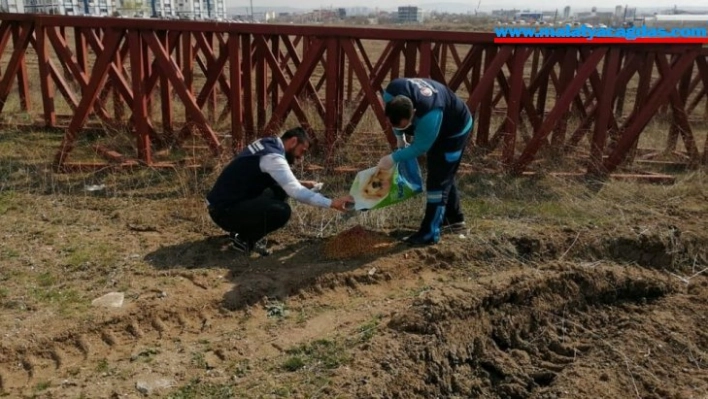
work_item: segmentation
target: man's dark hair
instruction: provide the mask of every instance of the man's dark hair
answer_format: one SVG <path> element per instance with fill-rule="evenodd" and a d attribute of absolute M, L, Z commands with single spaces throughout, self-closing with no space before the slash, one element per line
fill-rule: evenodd
<path fill-rule="evenodd" d="M 306 131 L 301 127 L 297 127 L 288 130 L 281 135 L 281 140 L 285 141 L 293 137 L 297 137 L 298 143 L 302 144 L 306 142 L 311 145 L 311 141 Z"/>
<path fill-rule="evenodd" d="M 413 112 L 414 108 L 413 102 L 409 98 L 402 95 L 398 95 L 385 105 L 385 113 L 392 125 L 396 126 L 400 124 L 401 120 L 406 119 L 410 119 Z"/>

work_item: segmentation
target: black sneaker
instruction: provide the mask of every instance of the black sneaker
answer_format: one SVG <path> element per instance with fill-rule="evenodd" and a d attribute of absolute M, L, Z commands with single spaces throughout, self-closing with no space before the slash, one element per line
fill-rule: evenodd
<path fill-rule="evenodd" d="M 434 245 L 438 242 L 435 242 L 432 238 L 430 239 L 425 239 L 422 234 L 418 233 L 417 233 L 405 238 L 403 241 L 409 245 L 412 246 L 423 246 Z"/>
<path fill-rule="evenodd" d="M 232 246 L 235 250 L 241 253 L 248 255 L 250 252 L 250 248 L 247 242 L 238 237 L 238 235 L 233 233 L 229 235 L 229 236 Z"/>
<path fill-rule="evenodd" d="M 462 222 L 452 223 L 444 223 L 441 227 L 442 233 L 462 234 L 467 232 L 467 229 L 466 224 L 463 220 Z"/>
<path fill-rule="evenodd" d="M 262 256 L 268 256 L 272 254 L 272 251 L 267 248 L 265 240 L 262 239 L 254 244 L 252 250 Z"/>

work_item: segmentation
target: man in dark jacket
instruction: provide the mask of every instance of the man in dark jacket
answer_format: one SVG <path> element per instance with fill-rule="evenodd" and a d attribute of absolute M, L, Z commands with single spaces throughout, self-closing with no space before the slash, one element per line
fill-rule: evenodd
<path fill-rule="evenodd" d="M 291 209 L 286 201 L 288 196 L 300 202 L 319 207 L 345 211 L 347 203 L 354 200 L 349 196 L 330 199 L 312 190 L 318 183 L 306 181 L 301 182 L 296 179 L 291 169 L 291 165 L 303 156 L 309 148 L 310 142 L 305 131 L 299 127 L 286 131 L 282 136 L 262 138 L 251 143 L 227 165 L 206 197 L 210 217 L 219 227 L 228 232 L 235 248 L 247 254 L 254 250 L 263 255 L 270 253 L 261 245 L 257 245 L 261 239 L 271 232 L 281 228 L 288 222 L 291 216 Z"/>
<path fill-rule="evenodd" d="M 472 131 L 473 118 L 465 102 L 459 98 L 447 87 L 433 80 L 416 78 L 400 78 L 392 80 L 382 94 L 385 105 L 385 113 L 394 130 L 398 144 L 398 150 L 381 158 L 378 167 L 382 169 L 390 169 L 398 162 L 418 157 L 427 153 L 427 178 L 426 182 L 427 204 L 424 217 L 418 232 L 405 240 L 411 245 L 427 245 L 439 242 L 442 228 L 454 232 L 466 231 L 463 213 L 460 208 L 459 194 L 455 182 L 455 176 Z M 414 135 L 414 141 L 409 146 L 406 142 L 404 134 Z"/>

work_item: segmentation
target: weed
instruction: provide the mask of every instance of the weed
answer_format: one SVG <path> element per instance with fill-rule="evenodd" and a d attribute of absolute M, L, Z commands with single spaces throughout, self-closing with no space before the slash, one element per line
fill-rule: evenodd
<path fill-rule="evenodd" d="M 104 359 L 99 360 L 99 361 L 96 367 L 96 371 L 100 373 L 105 373 L 109 371 L 109 365 L 108 360 L 104 358 Z"/>
<path fill-rule="evenodd" d="M 47 389 L 51 386 L 51 383 L 48 381 L 41 381 L 35 385 L 35 390 L 39 392 L 43 391 Z"/>
<path fill-rule="evenodd" d="M 157 349 L 153 348 L 147 348 L 134 355 L 131 357 L 131 361 L 135 361 L 139 359 L 140 359 L 144 362 L 148 363 L 153 361 L 155 356 L 161 352 Z"/>
<path fill-rule="evenodd" d="M 268 300 L 266 304 L 265 303 L 267 317 L 272 318 L 285 318 L 289 313 L 284 303 L 274 300 Z"/>
<path fill-rule="evenodd" d="M 375 316 L 370 320 L 362 325 L 357 329 L 357 337 L 356 341 L 359 343 L 367 342 L 373 338 L 378 330 L 378 326 L 381 320 L 380 316 Z"/>
<path fill-rule="evenodd" d="M 0 215 L 3 215 L 13 209 L 17 209 L 15 204 L 16 198 L 15 193 L 11 191 L 0 191 Z"/>
<path fill-rule="evenodd" d="M 191 362 L 196 368 L 201 369 L 207 369 L 207 362 L 206 362 L 204 353 L 200 352 L 195 352 L 192 354 L 192 358 Z"/>
<path fill-rule="evenodd" d="M 306 367 L 316 369 L 331 370 L 349 362 L 351 358 L 345 347 L 332 340 L 323 339 L 319 339 L 307 344 L 303 344 L 285 351 L 291 356 L 284 362 L 283 367 L 290 371 L 296 370 Z"/>
<path fill-rule="evenodd" d="M 54 305 L 60 314 L 64 315 L 73 314 L 77 314 L 86 308 L 87 305 L 77 290 L 70 288 L 56 288 L 52 287 L 48 288 L 46 287 L 36 287 L 31 292 L 34 299 L 42 304 Z"/>
<path fill-rule="evenodd" d="M 302 368 L 306 365 L 304 360 L 299 356 L 292 356 L 287 359 L 283 364 L 283 369 L 287 370 L 288 371 L 296 371 Z"/>
<path fill-rule="evenodd" d="M 248 359 L 244 359 L 239 361 L 233 366 L 235 375 L 240 378 L 245 377 L 251 370 L 252 369 L 250 363 Z"/>
<path fill-rule="evenodd" d="M 223 399 L 230 399 L 234 397 L 235 393 L 232 386 L 224 384 L 217 384 L 201 382 L 197 379 L 193 379 L 186 385 L 165 397 L 169 399 L 196 399 L 200 398 Z"/>

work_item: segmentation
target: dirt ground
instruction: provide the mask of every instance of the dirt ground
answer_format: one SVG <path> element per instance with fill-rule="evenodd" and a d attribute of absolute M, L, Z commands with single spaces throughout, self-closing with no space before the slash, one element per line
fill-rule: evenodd
<path fill-rule="evenodd" d="M 205 212 L 201 196 L 215 174 L 145 170 L 129 174 L 114 173 L 56 176 L 42 162 L 60 138 L 7 132 L 2 137 L 0 172 L 0 335 L 0 393 L 13 398 L 139 398 L 144 396 L 178 398 L 364 398 L 708 398 L 708 243 L 706 174 L 689 170 L 668 186 L 609 181 L 598 188 L 549 177 L 514 179 L 470 174 L 459 178 L 469 230 L 465 235 L 445 235 L 439 246 L 412 249 L 396 243 L 379 253 L 360 245 L 359 255 L 337 260 L 324 255 L 326 247 L 335 236 L 360 225 L 374 239 L 389 244 L 416 228 L 422 214 L 422 198 L 348 219 L 334 212 L 295 204 L 289 226 L 268 239 L 274 255 L 248 258 L 233 252 Z M 91 301 L 111 292 L 124 293 L 122 307 L 93 306 Z M 335 195 L 346 189 L 347 180 L 327 182 L 326 193 Z"/>

